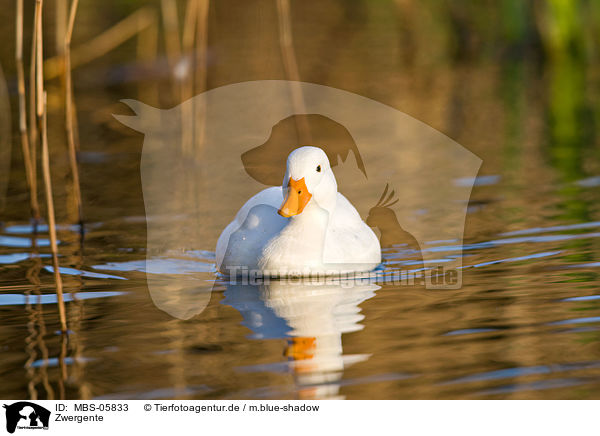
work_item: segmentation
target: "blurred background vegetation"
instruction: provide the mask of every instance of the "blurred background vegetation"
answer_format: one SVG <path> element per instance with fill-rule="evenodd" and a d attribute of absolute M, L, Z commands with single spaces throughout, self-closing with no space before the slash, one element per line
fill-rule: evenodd
<path fill-rule="evenodd" d="M 98 3 L 82 1 L 76 14 L 72 45 L 73 83 L 81 145 L 80 156 L 84 203 L 92 201 L 93 182 L 97 179 L 92 168 L 84 169 L 95 152 L 110 152 L 113 142 L 122 142 L 123 134 L 135 135 L 114 121 L 109 114 L 125 110 L 117 103 L 120 98 L 135 98 L 160 107 L 171 107 L 194 94 L 215 87 L 246 80 L 293 78 L 341 88 L 382 101 L 426 122 L 482 156 L 487 163 L 501 157 L 507 172 L 518 170 L 520 151 L 531 141 L 543 137 L 543 153 L 565 180 L 573 180 L 586 173 L 586 159 L 599 153 L 596 127 L 600 121 L 599 107 L 600 3 L 592 0 L 491 0 L 473 1 L 451 0 L 353 0 L 293 1 L 267 0 L 236 1 L 182 0 L 129 0 Z M 53 172 L 67 166 L 64 153 L 56 153 L 66 141 L 59 121 L 64 107 L 61 74 L 62 47 L 69 5 L 66 0 L 45 0 L 43 9 L 45 74 L 48 97 L 50 148 L 55 151 Z M 0 13 L 3 22 L 0 61 L 8 81 L 15 132 L 18 123 L 14 53 L 15 2 L 10 1 Z M 29 67 L 34 1 L 24 2 L 24 56 L 26 73 Z M 502 153 L 486 156 L 486 144 L 495 143 L 502 137 Z M 26 190 L 22 178 L 11 178 L 10 190 Z M 287 19 L 292 43 L 286 47 L 281 37 Z M 140 140 L 123 145 L 119 149 L 139 153 Z M 296 63 L 295 71 L 286 66 L 287 49 Z M 19 161 L 21 153 L 15 148 L 12 159 Z M 281 5 L 287 5 L 288 15 L 283 17 Z M 18 135 L 13 135 L 14 148 L 18 147 Z M 136 163 L 129 161 L 128 170 Z"/>

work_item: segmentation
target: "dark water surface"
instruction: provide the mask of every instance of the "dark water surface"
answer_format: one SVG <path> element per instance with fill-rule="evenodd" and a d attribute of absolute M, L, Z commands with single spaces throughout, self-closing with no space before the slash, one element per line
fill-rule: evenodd
<path fill-rule="evenodd" d="M 16 133 L 6 206 L 0 213 L 0 398 L 136 399 L 315 398 L 379 399 L 488 398 L 500 399 L 600 398 L 600 149 L 595 131 L 600 118 L 598 68 L 570 59 L 548 60 L 542 65 L 525 59 L 451 61 L 439 54 L 444 41 L 413 39 L 416 58 L 406 57 L 404 35 L 375 7 L 370 16 L 379 27 L 360 20 L 361 11 L 343 12 L 336 2 L 324 2 L 323 12 L 309 21 L 303 8 L 298 7 L 297 50 L 301 79 L 344 89 L 387 103 L 442 131 L 483 159 L 468 210 L 463 251 L 463 287 L 458 290 L 427 290 L 419 286 L 394 286 L 384 276 L 415 258 L 399 246 L 385 250 L 382 277 L 376 284 L 313 286 L 232 286 L 218 280 L 205 311 L 185 321 L 173 318 L 153 305 L 146 283 L 146 225 L 139 173 L 142 136 L 118 124 L 109 114 L 128 111 L 117 103 L 120 98 L 137 98 L 163 108 L 175 104 L 164 95 L 152 96 L 146 85 L 171 86 L 158 72 L 129 78 L 121 73 L 136 45 L 125 45 L 109 57 L 81 67 L 74 74 L 81 147 L 79 155 L 86 222 L 83 246 L 75 223 L 58 98 L 48 100 L 58 108 L 50 114 L 51 143 L 63 279 L 67 293 L 68 342 L 60 337 L 47 230 L 43 225 L 35 235 L 29 223 L 28 197 Z M 225 16 L 216 11 L 209 18 L 221 24 L 210 32 L 209 88 L 254 79 L 285 78 L 268 13 L 259 27 L 254 16 Z M 200 257 L 152 259 L 165 275 L 190 274 L 199 279 L 198 298 L 210 290 L 214 276 L 214 246 L 202 246 Z M 432 241 L 421 249 L 434 250 L 444 260 L 462 253 L 454 241 Z M 10 89 L 14 89 L 14 70 L 4 67 Z M 48 84 L 50 95 L 60 96 L 59 82 Z M 80 20 L 90 23 L 93 13 L 84 8 Z M 3 64 L 8 64 L 11 53 L 3 48 Z M 16 118 L 16 96 L 12 92 L 12 112 Z M 259 51 L 264 57 L 258 60 L 247 55 Z M 87 29 L 74 39 L 85 42 Z M 226 221 L 209 224 L 222 229 Z M 103 15 L 100 23 L 116 21 Z"/>
<path fill-rule="evenodd" d="M 2 318 L 3 397 L 142 398 L 598 398 L 600 387 L 600 294 L 598 290 L 598 244 L 600 221 L 524 218 L 508 233 L 500 214 L 511 207 L 510 187 L 500 179 L 497 184 L 476 190 L 476 198 L 494 199 L 470 213 L 468 218 L 497 228 L 497 232 L 470 229 L 464 257 L 464 287 L 459 290 L 427 290 L 417 287 L 387 285 L 383 278 L 379 283 L 349 286 L 231 286 L 224 282 L 216 285 L 205 312 L 186 321 L 171 318 L 153 305 L 145 285 L 144 220 L 133 217 L 90 224 L 81 257 L 76 232 L 65 227 L 61 232 L 61 249 L 74 251 L 61 257 L 65 282 L 70 333 L 66 351 L 61 351 L 55 298 L 44 233 L 35 238 L 27 225 L 7 223 L 2 229 L 0 314 Z M 158 259 L 166 274 L 188 274 L 214 268 L 208 259 L 195 265 L 177 258 Z M 581 188 L 582 205 L 592 208 L 598 196 L 593 188 Z M 394 270 L 400 259 L 393 249 L 385 251 L 385 272 Z M 533 198 L 518 214 L 527 215 L 538 208 L 560 208 L 560 203 L 540 206 Z M 456 245 L 431 244 L 444 255 L 456 252 Z M 208 282 L 215 273 L 194 273 Z M 303 338 L 317 340 L 316 348 L 302 343 Z M 302 352 L 315 354 L 309 360 Z M 62 381 L 63 369 L 69 375 Z"/>

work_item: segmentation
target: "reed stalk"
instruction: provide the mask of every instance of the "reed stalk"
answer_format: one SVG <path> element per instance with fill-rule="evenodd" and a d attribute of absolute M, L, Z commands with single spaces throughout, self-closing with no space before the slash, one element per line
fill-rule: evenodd
<path fill-rule="evenodd" d="M 31 238 L 31 265 L 26 272 L 26 278 L 31 283 L 25 286 L 26 304 L 25 309 L 28 314 L 28 319 L 27 326 L 29 334 L 25 341 L 28 358 L 24 365 L 25 367 L 28 380 L 28 393 L 31 400 L 38 400 L 38 392 L 36 386 L 39 378 L 33 365 L 37 358 L 38 354 L 36 350 L 37 345 L 41 353 L 46 352 L 43 356 L 48 357 L 47 347 L 43 347 L 43 340 L 40 342 L 38 327 L 43 321 L 38 321 L 43 315 L 38 311 L 34 309 L 31 303 L 33 300 L 33 294 L 40 296 L 41 283 L 39 278 L 39 274 L 42 267 L 41 260 L 38 250 L 37 234 L 32 231 Z"/>
<path fill-rule="evenodd" d="M 78 212 L 78 221 L 83 233 L 83 216 L 81 195 L 79 174 L 76 153 L 76 148 L 74 134 L 74 119 L 76 116 L 73 106 L 73 95 L 71 65 L 71 43 L 74 24 L 78 4 L 78 0 L 73 0 L 70 9 L 67 29 L 64 41 L 65 81 L 65 124 L 68 146 L 69 160 L 71 168 L 72 176 L 73 191 Z"/>
<path fill-rule="evenodd" d="M 154 23 L 138 34 L 137 41 L 137 56 L 144 68 L 150 68 L 156 61 L 158 54 L 159 26 L 158 20 L 155 15 Z M 159 106 L 159 91 L 157 81 L 152 80 L 149 84 L 147 81 L 139 81 L 138 90 L 138 99 L 144 101 L 148 104 L 155 106 Z"/>
<path fill-rule="evenodd" d="M 42 145 L 42 170 L 45 188 L 49 233 L 52 253 L 53 269 L 56 289 L 58 308 L 62 333 L 67 333 L 65 305 L 64 302 L 62 280 L 59 268 L 54 204 L 52 190 L 48 144 L 47 125 L 47 116 L 46 93 L 44 90 L 43 73 L 43 47 L 42 16 L 43 0 L 36 0 L 35 10 L 36 26 L 36 112 L 41 145 Z"/>
<path fill-rule="evenodd" d="M 27 314 L 27 329 L 29 334 L 25 339 L 25 352 L 27 356 L 24 366 L 27 379 L 27 386 L 29 398 L 34 401 L 38 399 L 38 395 L 36 387 L 36 380 L 35 369 L 32 364 L 37 360 L 37 352 L 35 348 L 37 335 L 37 314 L 32 310 L 31 301 L 32 297 L 31 295 L 32 289 L 29 287 L 25 292 L 26 303 L 25 306 L 25 311 Z"/>
<path fill-rule="evenodd" d="M 55 46 L 57 54 L 62 55 L 64 48 L 64 41 L 66 36 L 67 22 L 67 0 L 55 0 Z"/>
<path fill-rule="evenodd" d="M 62 100 L 60 104 L 64 105 L 65 103 L 64 99 L 65 95 L 64 90 L 66 85 L 65 82 L 66 78 L 65 69 L 66 68 L 64 56 L 65 50 L 65 46 L 64 42 L 66 37 L 67 27 L 67 11 L 68 0 L 54 0 L 55 9 L 54 14 L 55 21 L 54 34 L 56 55 L 59 60 L 59 68 L 60 72 L 59 75 L 61 88 L 64 92 L 60 96 Z"/>
<path fill-rule="evenodd" d="M 18 81 L 19 126 L 19 130 L 27 181 L 30 192 L 30 205 L 32 217 L 36 220 L 40 217 L 36 183 L 33 180 L 35 176 L 33 172 L 29 137 L 28 137 L 26 105 L 25 82 L 23 60 L 23 0 L 17 0 L 16 19 L 16 54 L 15 52 Z"/>
<path fill-rule="evenodd" d="M 161 11 L 165 40 L 165 49 L 169 67 L 170 76 L 172 87 L 172 97 L 174 101 L 180 102 L 181 98 L 181 90 L 174 75 L 177 65 L 181 58 L 181 44 L 179 31 L 177 4 L 175 0 L 161 0 Z M 182 139 L 183 143 L 186 140 Z"/>
<path fill-rule="evenodd" d="M 36 114 L 36 55 L 37 51 L 36 47 L 37 41 L 37 17 L 34 17 L 33 29 L 31 47 L 29 81 L 30 92 L 29 95 L 29 120 L 30 134 L 31 152 L 36 153 L 38 132 L 37 133 Z M 32 164 L 36 166 L 36 160 L 32 154 Z"/>
<path fill-rule="evenodd" d="M 290 0 L 277 0 L 277 7 L 280 41 L 280 47 L 286 76 L 290 82 L 290 88 L 293 107 L 295 114 L 306 114 L 305 103 L 300 84 L 300 76 L 293 43 L 291 21 Z M 312 144 L 312 139 L 307 118 L 304 116 L 295 116 L 297 130 L 300 142 L 305 145 Z"/>
<path fill-rule="evenodd" d="M 41 126 L 42 118 L 44 111 L 44 96 L 43 73 L 43 44 L 42 21 L 43 0 L 36 0 L 35 11 L 35 37 L 36 41 L 35 54 L 35 64 L 36 62 L 35 72 L 36 106 L 35 104 L 38 129 L 41 136 Z"/>
<path fill-rule="evenodd" d="M 196 31 L 198 0 L 188 0 L 185 13 L 185 18 L 182 37 L 182 55 L 178 61 L 179 65 L 177 66 L 175 71 L 176 79 L 179 85 L 180 95 L 179 94 L 180 103 L 184 102 L 192 97 L 194 88 L 193 59 L 192 55 Z M 183 104 L 182 109 L 182 147 L 184 155 L 189 156 L 193 155 L 193 146 L 196 135 L 196 131 L 194 123 L 194 114 L 195 108 L 192 100 L 189 104 Z"/>
<path fill-rule="evenodd" d="M 37 316 L 39 331 L 38 329 L 37 343 L 39 350 L 40 348 L 42 359 L 42 363 L 39 368 L 40 375 L 39 377 L 46 392 L 46 400 L 55 400 L 55 394 L 50 381 L 48 371 L 50 354 L 45 339 L 47 336 L 47 331 L 44 319 L 43 307 L 41 303 L 41 294 L 38 287 L 35 289 L 37 298 L 36 309 L 38 316 Z"/>
<path fill-rule="evenodd" d="M 78 4 L 78 0 L 72 0 L 69 11 L 68 20 L 64 37 L 64 60 L 65 74 L 64 78 L 65 90 L 65 123 L 68 145 L 69 159 L 72 172 L 72 176 L 73 190 L 77 206 L 80 229 L 81 243 L 83 245 L 83 237 L 84 231 L 82 202 L 79 175 L 76 152 L 78 148 L 79 140 L 77 125 L 77 115 L 73 93 L 71 59 L 71 44 Z M 61 350 L 59 358 L 59 364 L 61 376 L 59 381 L 60 395 L 62 400 L 65 396 L 65 386 L 68 376 L 66 360 L 68 351 L 67 348 L 67 340 L 70 339 L 67 335 L 62 335 L 61 342 Z M 72 331 L 79 331 L 80 323 L 75 323 L 71 317 L 67 321 Z M 77 261 L 77 268 L 81 268 L 83 262 L 82 257 L 82 250 L 79 250 L 79 255 Z M 84 303 L 76 300 L 73 304 L 77 304 L 79 312 L 82 310 L 81 305 Z M 78 367 L 78 356 L 76 353 L 73 366 Z M 78 287 L 80 290 L 84 283 L 79 279 Z M 78 339 L 74 345 L 79 344 Z M 72 310 L 73 305 L 69 306 Z M 80 347 L 76 346 L 76 350 Z"/>
<path fill-rule="evenodd" d="M 29 134 L 30 166 L 32 175 L 30 191 L 35 197 L 35 202 L 37 205 L 37 214 L 33 213 L 34 222 L 34 226 L 37 226 L 41 216 L 39 210 L 39 202 L 37 198 L 37 156 L 38 134 L 36 112 L 36 103 L 37 99 L 36 94 L 36 79 L 37 34 L 37 28 L 38 16 L 41 10 L 36 6 L 34 12 L 33 32 L 31 44 L 30 65 L 29 88 Z"/>
<path fill-rule="evenodd" d="M 210 5 L 210 0 L 199 0 L 197 23 L 197 29 L 196 62 L 196 86 L 195 93 L 201 93 L 207 90 L 207 63 L 208 41 L 208 16 Z"/>
<path fill-rule="evenodd" d="M 181 100 L 183 101 L 192 97 L 194 86 L 194 75 L 192 74 L 194 67 L 194 59 L 193 55 L 196 32 L 197 18 L 197 12 L 199 5 L 199 0 L 188 0 L 185 13 L 185 17 L 182 38 L 182 55 L 179 61 L 182 67 L 183 76 L 177 78 L 181 81 Z"/>
<path fill-rule="evenodd" d="M 66 314 L 63 293 L 62 279 L 60 273 L 58 258 L 58 254 L 54 205 L 51 180 L 49 155 L 47 135 L 47 124 L 46 95 L 44 91 L 43 98 L 43 106 L 41 127 L 42 157 L 42 169 L 46 195 L 49 233 L 52 253 L 53 270 L 56 288 L 57 299 L 61 329 L 63 333 L 67 333 Z"/>
<path fill-rule="evenodd" d="M 195 65 L 195 93 L 198 94 L 205 92 L 209 86 L 207 82 L 208 76 L 207 70 L 208 62 L 207 56 L 208 52 L 208 16 L 210 4 L 210 0 L 199 0 L 199 5 L 197 9 L 197 26 Z M 205 132 L 206 104 L 205 102 L 196 108 L 195 118 L 196 134 L 196 146 L 198 152 L 202 147 L 204 142 Z M 200 156 L 197 151 L 196 155 Z"/>
<path fill-rule="evenodd" d="M 181 46 L 179 38 L 179 28 L 176 0 L 161 0 L 161 10 L 163 21 L 165 40 L 165 45 L 166 53 L 170 68 L 172 72 L 181 56 Z"/>
<path fill-rule="evenodd" d="M 58 382 L 59 384 L 59 399 L 63 401 L 66 397 L 65 392 L 65 385 L 68 378 L 67 363 L 66 358 L 67 360 L 68 346 L 67 348 L 68 335 L 61 335 L 61 346 L 59 355 L 58 360 L 59 361 L 60 377 Z"/>

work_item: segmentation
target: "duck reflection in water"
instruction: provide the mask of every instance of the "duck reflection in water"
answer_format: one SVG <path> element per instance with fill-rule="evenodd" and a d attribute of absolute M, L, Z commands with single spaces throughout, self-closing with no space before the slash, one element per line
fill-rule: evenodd
<path fill-rule="evenodd" d="M 375 291 L 381 287 L 374 284 L 357 280 L 330 279 L 314 279 L 292 284 L 288 281 L 273 280 L 269 284 L 255 285 L 228 285 L 223 303 L 237 309 L 243 316 L 242 324 L 252 330 L 251 339 L 282 339 L 286 341 L 283 352 L 288 362 L 251 368 L 256 371 L 284 368 L 292 374 L 296 391 L 299 399 L 343 399 L 339 392 L 344 369 L 350 365 L 369 359 L 369 354 L 343 355 L 342 334 L 361 330 L 365 327 L 358 323 L 365 318 L 360 312 L 359 304 L 375 295 Z"/>

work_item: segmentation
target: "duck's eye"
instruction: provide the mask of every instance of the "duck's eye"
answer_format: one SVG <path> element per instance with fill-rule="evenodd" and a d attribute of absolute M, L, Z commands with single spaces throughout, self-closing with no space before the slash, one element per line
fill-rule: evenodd
<path fill-rule="evenodd" d="M 302 192 L 300 189 L 298 192 L 299 196 Z"/>
<path fill-rule="evenodd" d="M 321 167 L 319 164 L 316 169 L 317 172 L 321 172 Z"/>

